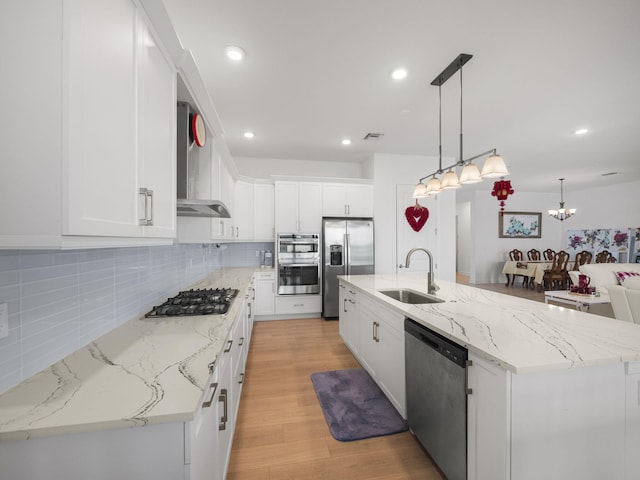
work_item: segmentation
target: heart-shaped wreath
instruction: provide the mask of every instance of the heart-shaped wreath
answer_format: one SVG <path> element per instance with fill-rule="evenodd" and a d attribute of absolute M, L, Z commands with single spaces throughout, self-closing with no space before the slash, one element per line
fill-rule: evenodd
<path fill-rule="evenodd" d="M 427 222 L 429 215 L 429 210 L 425 207 L 419 204 L 417 200 L 415 206 L 410 206 L 405 209 L 405 216 L 409 224 L 414 231 L 419 232 Z"/>

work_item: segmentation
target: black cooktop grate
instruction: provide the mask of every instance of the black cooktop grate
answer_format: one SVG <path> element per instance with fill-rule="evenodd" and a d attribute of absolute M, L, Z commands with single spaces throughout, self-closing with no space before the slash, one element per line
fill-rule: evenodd
<path fill-rule="evenodd" d="M 152 310 L 144 316 L 148 318 L 159 317 L 182 316 L 207 315 L 216 315 L 225 314 L 228 310 L 232 300 L 238 293 L 238 289 L 221 288 L 223 289 L 199 289 L 179 292 L 175 297 L 170 298 L 165 302 L 158 306 L 154 306 Z"/>

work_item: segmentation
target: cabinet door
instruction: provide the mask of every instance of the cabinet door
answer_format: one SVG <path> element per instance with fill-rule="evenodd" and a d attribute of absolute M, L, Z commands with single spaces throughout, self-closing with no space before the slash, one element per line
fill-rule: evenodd
<path fill-rule="evenodd" d="M 373 217 L 373 187 L 370 185 L 348 185 L 346 191 L 347 215 L 353 217 Z"/>
<path fill-rule="evenodd" d="M 261 274 L 257 274 L 255 282 L 255 291 L 254 314 L 257 315 L 273 315 L 275 312 L 275 278 L 272 274 L 265 278 L 261 277 Z"/>
<path fill-rule="evenodd" d="M 253 227 L 253 236 L 255 240 L 262 241 L 273 241 L 275 237 L 274 224 L 275 205 L 274 188 L 273 184 L 254 184 L 253 207 L 254 220 Z"/>
<path fill-rule="evenodd" d="M 322 187 L 322 212 L 323 216 L 341 216 L 339 217 L 347 216 L 347 212 L 346 189 L 345 185 L 339 184 L 324 184 Z"/>
<path fill-rule="evenodd" d="M 510 478 L 510 393 L 509 376 L 506 371 L 471 353 L 468 358 L 472 363 L 468 370 L 468 385 L 472 391 L 468 397 L 468 480 L 505 480 Z"/>
<path fill-rule="evenodd" d="M 226 162 L 223 158 L 221 158 L 219 168 L 220 182 L 220 199 L 228 208 L 232 218 L 227 219 L 219 218 L 214 218 L 212 222 L 212 238 L 225 239 L 233 239 L 233 234 L 234 200 L 234 183 L 233 178 Z"/>
<path fill-rule="evenodd" d="M 235 182 L 234 201 L 234 212 L 232 213 L 234 221 L 234 230 L 233 235 L 235 240 L 253 240 L 254 202 L 254 193 L 253 184 L 242 181 Z"/>
<path fill-rule="evenodd" d="M 138 221 L 138 191 L 136 149 L 136 6 L 131 0 L 114 0 L 104 9 L 104 2 L 97 0 L 70 0 L 65 3 L 68 34 L 63 50 L 63 77 L 64 81 L 63 100 L 63 153 L 64 163 L 63 208 L 64 214 L 63 235 L 82 235 L 142 236 L 142 229 Z"/>
<path fill-rule="evenodd" d="M 275 227 L 277 232 L 298 232 L 299 223 L 298 222 L 299 209 L 298 190 L 298 184 L 294 182 L 277 182 L 275 185 L 275 219 L 276 225 Z"/>
<path fill-rule="evenodd" d="M 400 334 L 382 321 L 378 321 L 378 329 L 377 333 L 378 343 L 378 380 L 381 388 L 402 416 L 406 419 L 405 366 L 405 355 L 404 334 Z"/>
<path fill-rule="evenodd" d="M 194 420 L 190 423 L 191 437 L 191 453 L 190 480 L 220 480 L 222 472 L 218 464 L 218 434 L 221 405 L 218 399 L 221 387 L 217 372 L 219 365 L 211 377 L 200 406 L 194 416 Z"/>
<path fill-rule="evenodd" d="M 147 25 L 140 17 L 138 24 L 138 67 L 139 129 L 140 133 L 138 157 L 139 161 L 138 186 L 152 192 L 151 197 L 147 202 L 146 212 L 139 212 L 139 218 L 148 220 L 150 225 L 144 228 L 144 235 L 148 237 L 175 237 L 176 229 L 176 78 L 174 69 L 166 59 Z"/>
<path fill-rule="evenodd" d="M 319 233 L 322 228 L 322 185 L 319 183 L 308 183 L 304 182 L 299 184 L 299 231 L 303 233 Z"/>

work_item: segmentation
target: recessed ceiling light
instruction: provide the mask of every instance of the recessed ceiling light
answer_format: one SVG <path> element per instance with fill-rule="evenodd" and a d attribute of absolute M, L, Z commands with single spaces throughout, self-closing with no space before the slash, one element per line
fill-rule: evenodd
<path fill-rule="evenodd" d="M 581 128 L 574 131 L 575 136 L 576 135 L 583 135 L 587 133 L 588 133 L 589 130 L 586 128 Z"/>
<path fill-rule="evenodd" d="M 408 73 L 406 69 L 402 68 L 398 68 L 393 71 L 391 75 L 393 79 L 398 80 L 405 79 Z"/>
<path fill-rule="evenodd" d="M 254 133 L 249 131 L 247 131 L 243 134 L 245 138 L 250 139 L 254 138 Z"/>
<path fill-rule="evenodd" d="M 351 144 L 351 140 L 346 138 L 341 141 L 342 146 L 343 145 L 349 145 Z"/>
<path fill-rule="evenodd" d="M 244 59 L 246 55 L 246 53 L 241 47 L 235 46 L 227 46 L 225 49 L 225 53 L 228 58 L 235 61 L 240 61 Z"/>

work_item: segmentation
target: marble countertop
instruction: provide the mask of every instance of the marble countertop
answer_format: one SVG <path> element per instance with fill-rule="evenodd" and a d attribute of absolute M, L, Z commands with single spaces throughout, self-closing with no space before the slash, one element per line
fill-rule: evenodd
<path fill-rule="evenodd" d="M 208 366 L 220 353 L 246 293 L 254 268 L 233 268 L 219 271 L 188 288 L 205 288 L 226 287 L 239 289 L 238 295 L 226 315 L 159 318 L 155 319 L 139 318 L 131 320 L 4 393 L 0 397 L 0 440 L 15 440 L 41 436 L 82 432 L 110 428 L 140 426 L 149 424 L 191 420 L 197 408 L 210 375 Z"/>
<path fill-rule="evenodd" d="M 358 289 L 459 344 L 466 346 L 469 350 L 516 374 L 564 369 L 640 360 L 640 325 L 471 287 L 442 281 L 435 281 L 441 287 L 436 296 L 445 299 L 444 303 L 418 305 L 404 304 L 377 292 L 384 289 L 406 288 L 426 293 L 426 274 L 403 273 L 398 275 L 368 275 L 339 277 Z"/>

